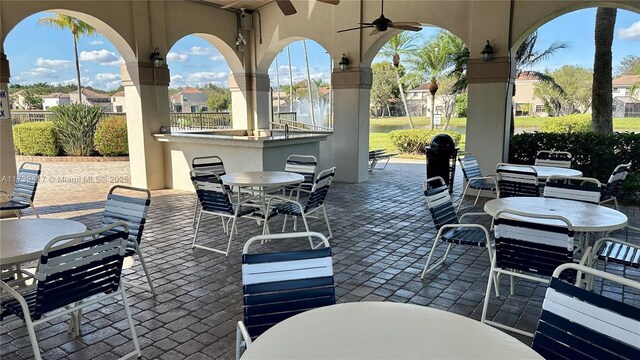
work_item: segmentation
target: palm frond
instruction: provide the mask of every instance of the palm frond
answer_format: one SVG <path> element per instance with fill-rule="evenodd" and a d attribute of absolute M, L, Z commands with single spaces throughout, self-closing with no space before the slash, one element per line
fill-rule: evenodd
<path fill-rule="evenodd" d="M 522 76 L 526 76 L 533 79 L 538 80 L 549 85 L 556 91 L 561 95 L 566 95 L 563 89 L 560 85 L 556 83 L 555 79 L 551 76 L 547 74 L 536 71 L 523 71 L 519 74 Z"/>

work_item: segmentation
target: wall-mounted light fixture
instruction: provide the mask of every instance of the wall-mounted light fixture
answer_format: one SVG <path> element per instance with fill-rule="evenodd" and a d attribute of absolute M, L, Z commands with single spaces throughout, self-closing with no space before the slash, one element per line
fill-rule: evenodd
<path fill-rule="evenodd" d="M 150 56 L 150 59 L 153 64 L 154 67 L 158 68 L 163 66 L 164 64 L 164 60 L 161 56 L 159 52 L 159 48 L 157 46 L 154 51 Z"/>
<path fill-rule="evenodd" d="M 244 37 L 241 32 L 239 32 L 235 43 L 237 48 L 238 52 L 243 52 L 246 44 L 246 41 Z"/>
<path fill-rule="evenodd" d="M 494 52 L 492 47 L 490 44 L 489 40 L 487 40 L 487 42 L 481 54 L 483 62 L 488 62 L 492 60 L 493 58 L 493 54 Z"/>
<path fill-rule="evenodd" d="M 345 53 L 344 54 L 343 52 L 342 57 L 339 63 L 340 70 L 343 72 L 346 71 L 350 62 Z"/>

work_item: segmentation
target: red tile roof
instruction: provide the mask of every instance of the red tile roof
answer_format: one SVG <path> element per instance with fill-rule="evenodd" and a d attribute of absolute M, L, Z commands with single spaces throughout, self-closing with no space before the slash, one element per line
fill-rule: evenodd
<path fill-rule="evenodd" d="M 638 82 L 640 82 L 640 75 L 626 75 L 617 78 L 613 80 L 612 84 L 615 85 L 628 85 L 630 86 Z"/>

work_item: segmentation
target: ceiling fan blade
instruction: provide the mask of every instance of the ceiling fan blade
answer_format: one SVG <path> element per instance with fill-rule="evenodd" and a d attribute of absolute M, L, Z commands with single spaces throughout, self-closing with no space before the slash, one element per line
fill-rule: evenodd
<path fill-rule="evenodd" d="M 406 26 L 421 27 L 422 25 L 421 23 L 417 22 L 393 22 L 394 25 Z"/>
<path fill-rule="evenodd" d="M 297 13 L 297 11 L 294 6 L 291 2 L 290 0 L 275 0 L 277 4 L 285 16 L 292 15 Z"/>
<path fill-rule="evenodd" d="M 349 31 L 362 29 L 369 28 L 373 27 L 373 25 L 368 25 L 370 26 L 363 26 L 357 27 L 346 29 L 344 29 L 337 32 L 339 33 L 345 32 Z"/>
<path fill-rule="evenodd" d="M 392 23 L 388 25 L 389 28 L 393 28 L 402 30 L 415 31 L 419 31 L 423 29 L 420 27 L 405 25 L 400 25 L 393 23 Z"/>
<path fill-rule="evenodd" d="M 223 9 L 231 8 L 234 7 L 239 4 L 242 3 L 243 0 L 234 0 L 236 1 L 231 1 L 231 2 L 221 7 Z"/>
<path fill-rule="evenodd" d="M 332 5 L 338 5 L 340 2 L 340 0 L 316 0 L 316 1 Z"/>
<path fill-rule="evenodd" d="M 374 28 L 374 30 L 372 30 L 372 32 L 368 35 L 370 36 L 378 34 L 379 32 L 378 30 Z"/>
<path fill-rule="evenodd" d="M 358 23 L 361 25 L 373 26 L 375 24 L 371 23 Z"/>

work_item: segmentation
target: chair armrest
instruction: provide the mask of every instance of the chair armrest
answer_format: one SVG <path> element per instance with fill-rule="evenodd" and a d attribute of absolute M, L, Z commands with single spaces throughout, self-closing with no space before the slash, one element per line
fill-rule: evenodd
<path fill-rule="evenodd" d="M 596 241 L 592 248 L 591 255 L 592 255 L 591 259 L 595 259 L 598 255 L 597 252 L 601 251 L 602 245 L 605 241 L 611 241 L 611 242 L 636 248 L 640 248 L 640 244 L 635 244 L 622 240 L 610 237 L 603 237 L 605 238 L 601 238 Z"/>
<path fill-rule="evenodd" d="M 443 230 L 447 229 L 464 228 L 475 228 L 480 229 L 485 233 L 486 243 L 489 250 L 492 251 L 492 247 L 491 240 L 489 233 L 489 232 L 483 225 L 477 224 L 446 224 L 441 227 L 438 231 L 437 236 L 436 234 L 436 239 L 439 239 L 441 237 Z"/>
<path fill-rule="evenodd" d="M 482 180 L 482 179 L 486 180 L 490 180 L 494 182 L 494 184 L 497 183 L 497 179 L 493 176 L 483 176 L 479 177 L 474 177 L 468 178 L 468 181 L 477 180 Z"/>
<path fill-rule="evenodd" d="M 462 220 L 464 217 L 469 216 L 488 216 L 492 217 L 492 216 L 485 212 L 476 212 L 474 213 L 467 213 L 460 215 L 459 220 Z"/>

